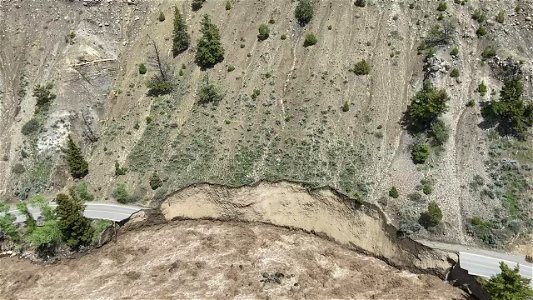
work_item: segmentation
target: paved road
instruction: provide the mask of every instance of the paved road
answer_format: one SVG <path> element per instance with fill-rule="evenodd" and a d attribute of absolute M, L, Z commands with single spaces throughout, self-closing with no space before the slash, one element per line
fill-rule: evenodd
<path fill-rule="evenodd" d="M 119 204 L 105 203 L 86 202 L 86 207 L 84 212 L 84 216 L 91 219 L 102 219 L 119 222 L 124 220 L 128 218 L 133 214 L 141 210 L 141 207 L 123 205 Z M 25 221 L 25 216 L 21 214 L 18 210 L 13 210 L 9 212 L 14 214 L 17 218 L 15 222 L 20 223 Z M 42 215 L 39 209 L 30 207 L 29 209 L 34 218 L 36 219 Z M 50 207 L 57 207 L 57 204 L 51 202 Z"/>
<path fill-rule="evenodd" d="M 432 248 L 455 252 L 459 254 L 459 264 L 462 269 L 467 270 L 469 274 L 487 278 L 500 273 L 499 265 L 501 261 L 505 263 L 510 267 L 513 268 L 518 264 L 520 268 L 520 273 L 523 277 L 531 279 L 533 278 L 533 264 L 526 261 L 524 256 L 519 256 L 501 252 L 476 248 L 468 246 L 456 244 L 452 244 L 423 240 L 417 240 L 421 243 Z M 533 280 L 529 283 L 533 288 Z"/>

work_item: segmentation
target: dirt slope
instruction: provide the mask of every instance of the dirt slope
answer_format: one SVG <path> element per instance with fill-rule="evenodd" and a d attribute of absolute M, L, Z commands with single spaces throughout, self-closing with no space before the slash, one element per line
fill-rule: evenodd
<path fill-rule="evenodd" d="M 160 298 L 212 298 L 216 299 L 243 298 L 295 298 L 318 299 L 330 298 L 387 299 L 395 298 L 408 299 L 465 299 L 463 292 L 432 276 L 411 274 L 394 269 L 379 260 L 363 256 L 312 235 L 265 225 L 202 221 L 183 221 L 132 231 L 120 236 L 117 243 L 111 243 L 77 260 L 65 261 L 57 265 L 41 266 L 32 264 L 27 261 L 10 258 L 1 258 L 0 279 L 3 283 L 0 289 L 1 297 L 14 298 Z M 282 273 L 283 277 L 279 275 L 280 283 L 275 282 L 275 273 Z M 265 279 L 264 272 L 270 282 L 260 282 Z"/>
<path fill-rule="evenodd" d="M 200 185 L 185 189 L 169 197 L 161 206 L 161 211 L 167 220 L 180 219 L 207 219 L 258 222 L 299 229 L 319 234 L 345 245 L 354 247 L 358 250 L 383 259 L 395 266 L 412 270 L 437 274 L 443 278 L 451 266 L 450 261 L 458 261 L 457 256 L 448 256 L 447 254 L 424 247 L 407 238 L 399 238 L 395 229 L 386 223 L 383 215 L 374 207 L 366 205 L 359 207 L 354 206 L 352 201 L 327 189 L 310 191 L 299 185 L 288 183 L 262 183 L 256 186 L 231 189 L 218 186 Z"/>

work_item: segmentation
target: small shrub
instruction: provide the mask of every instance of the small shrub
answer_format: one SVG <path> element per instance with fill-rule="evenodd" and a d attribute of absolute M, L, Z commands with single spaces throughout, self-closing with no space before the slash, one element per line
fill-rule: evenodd
<path fill-rule="evenodd" d="M 479 85 L 477 90 L 481 96 L 485 96 L 487 92 L 487 87 L 483 80 Z"/>
<path fill-rule="evenodd" d="M 199 91 L 198 95 L 200 104 L 217 103 L 223 99 L 224 95 L 220 90 L 215 82 L 210 81 L 208 76 L 206 75 L 205 75 L 202 81 Z"/>
<path fill-rule="evenodd" d="M 51 92 L 52 87 L 54 86 L 51 84 L 47 84 L 46 86 L 42 85 L 38 85 L 34 88 L 33 95 L 36 99 L 36 105 L 38 109 L 46 109 L 50 103 L 50 102 L 56 98 L 56 95 Z"/>
<path fill-rule="evenodd" d="M 258 29 L 259 33 L 257 37 L 258 37 L 258 40 L 262 41 L 267 39 L 269 36 L 270 31 L 269 27 L 265 24 L 261 24 Z"/>
<path fill-rule="evenodd" d="M 81 200 L 86 201 L 93 201 L 95 198 L 95 196 L 89 192 L 87 183 L 86 182 L 82 182 L 77 186 L 76 191 Z"/>
<path fill-rule="evenodd" d="M 24 124 L 21 130 L 21 133 L 26 136 L 39 132 L 40 128 L 40 123 L 35 119 L 33 118 Z"/>
<path fill-rule="evenodd" d="M 308 33 L 305 38 L 304 45 L 304 47 L 312 46 L 315 45 L 318 41 L 316 37 L 313 33 Z"/>
<path fill-rule="evenodd" d="M 275 21 L 272 17 L 269 21 L 269 24 L 275 24 Z"/>
<path fill-rule="evenodd" d="M 460 73 L 458 69 L 456 68 L 452 69 L 452 70 L 450 74 L 450 77 L 454 78 L 458 78 L 460 75 Z"/>
<path fill-rule="evenodd" d="M 413 192 L 415 193 L 411 193 L 407 196 L 409 200 L 413 201 L 414 202 L 421 202 L 425 199 L 423 197 L 420 193 L 416 192 Z"/>
<path fill-rule="evenodd" d="M 161 10 L 158 18 L 159 22 L 161 22 L 165 21 L 165 16 L 163 12 Z"/>
<path fill-rule="evenodd" d="M 16 163 L 12 168 L 12 172 L 15 174 L 19 175 L 24 173 L 26 170 L 24 166 L 20 163 Z"/>
<path fill-rule="evenodd" d="M 193 0 L 191 4 L 191 7 L 193 11 L 197 11 L 202 8 L 203 5 L 206 0 Z"/>
<path fill-rule="evenodd" d="M 157 173 L 158 172 L 153 172 L 149 179 L 149 184 L 152 190 L 155 190 L 162 186 L 162 181 Z"/>
<path fill-rule="evenodd" d="M 235 70 L 235 66 L 231 65 L 229 65 L 227 69 L 227 72 L 231 72 Z"/>
<path fill-rule="evenodd" d="M 466 106 L 469 107 L 474 107 L 475 105 L 475 101 L 472 99 L 471 99 L 467 102 Z"/>
<path fill-rule="evenodd" d="M 348 112 L 350 108 L 349 105 L 348 101 L 345 101 L 344 105 L 342 107 L 342 111 L 344 112 Z"/>
<path fill-rule="evenodd" d="M 498 122 L 498 128 L 501 133 L 507 135 L 507 134 L 515 136 L 520 139 L 526 139 L 530 127 L 533 126 L 533 103 L 524 101 L 522 97 L 524 88 L 524 84 L 522 76 L 515 76 L 504 79 L 504 85 L 500 92 L 500 96 L 498 101 L 492 100 L 488 105 L 483 108 L 482 113 L 483 117 L 488 120 Z"/>
<path fill-rule="evenodd" d="M 257 98 L 261 93 L 262 92 L 258 89 L 254 89 L 252 94 L 251 97 L 254 100 L 258 99 Z"/>
<path fill-rule="evenodd" d="M 449 137 L 449 130 L 448 128 L 442 120 L 437 119 L 431 124 L 430 129 L 430 133 L 436 145 L 442 145 L 448 141 Z"/>
<path fill-rule="evenodd" d="M 355 4 L 355 6 L 361 7 L 365 7 L 366 5 L 366 0 L 356 0 L 354 4 Z"/>
<path fill-rule="evenodd" d="M 451 51 L 450 54 L 452 56 L 457 56 L 459 53 L 459 48 L 456 46 L 454 46 Z"/>
<path fill-rule="evenodd" d="M 118 161 L 115 161 L 115 176 L 118 176 L 125 175 L 127 171 L 127 169 L 125 168 L 120 167 L 120 165 Z"/>
<path fill-rule="evenodd" d="M 482 37 L 486 35 L 487 33 L 487 28 L 482 25 L 481 24 L 477 30 L 476 29 L 476 34 L 478 37 Z"/>
<path fill-rule="evenodd" d="M 500 11 L 496 17 L 497 18 L 495 18 L 498 23 L 503 24 L 505 21 L 505 17 L 506 15 L 504 11 Z"/>
<path fill-rule="evenodd" d="M 118 202 L 124 204 L 128 203 L 130 200 L 129 193 L 127 192 L 126 185 L 123 183 L 119 183 L 116 187 L 114 191 L 113 196 L 117 201 Z"/>
<path fill-rule="evenodd" d="M 425 195 L 430 195 L 433 191 L 433 187 L 430 182 L 425 182 L 422 186 L 422 190 Z"/>
<path fill-rule="evenodd" d="M 146 85 L 148 89 L 148 96 L 150 96 L 155 97 L 164 95 L 169 94 L 174 90 L 174 84 L 168 81 L 163 80 L 158 76 L 153 76 L 152 79 L 147 82 Z"/>
<path fill-rule="evenodd" d="M 415 132 L 421 131 L 425 129 L 443 113 L 447 110 L 447 103 L 449 98 L 445 90 L 437 90 L 430 81 L 425 81 L 422 90 L 418 91 L 413 98 L 411 103 L 408 108 L 406 115 L 409 128 L 410 131 Z"/>
<path fill-rule="evenodd" d="M 351 71 L 357 75 L 359 76 L 363 75 L 367 75 L 370 73 L 371 69 L 371 67 L 365 59 L 362 59 L 362 60 L 358 62 L 354 65 L 353 69 L 349 70 Z"/>
<path fill-rule="evenodd" d="M 396 199 L 397 198 L 399 197 L 399 192 L 395 186 L 393 186 L 389 191 L 389 196 Z"/>
<path fill-rule="evenodd" d="M 472 19 L 473 19 L 479 23 L 482 23 L 486 21 L 486 16 L 480 9 L 476 9 L 472 15 Z"/>
<path fill-rule="evenodd" d="M 138 70 L 139 74 L 143 75 L 146 74 L 147 70 L 147 69 L 144 63 L 141 63 L 139 66 Z"/>
<path fill-rule="evenodd" d="M 437 12 L 438 11 L 442 12 L 447 10 L 447 3 L 445 2 L 440 2 L 437 8 Z"/>
<path fill-rule="evenodd" d="M 280 38 L 282 39 L 280 40 L 286 40 L 287 37 L 286 34 L 282 34 Z"/>
<path fill-rule="evenodd" d="M 232 6 L 231 1 L 229 0 L 227 0 L 225 4 L 225 10 L 231 10 Z"/>
<path fill-rule="evenodd" d="M 299 0 L 297 6 L 295 10 L 295 16 L 301 26 L 304 26 L 308 24 L 311 20 L 313 16 L 314 12 L 313 4 L 314 6 L 313 0 Z"/>
<path fill-rule="evenodd" d="M 415 164 L 422 164 L 426 162 L 429 157 L 430 153 L 430 147 L 428 144 L 424 143 L 418 143 L 414 145 L 413 145 L 411 153 L 412 159 Z"/>
<path fill-rule="evenodd" d="M 496 50 L 491 46 L 489 46 L 484 49 L 484 50 L 481 54 L 481 55 L 484 61 L 485 60 L 491 58 L 495 56 L 496 56 Z"/>
<path fill-rule="evenodd" d="M 443 217 L 441 209 L 435 201 L 431 201 L 428 205 L 428 209 L 427 212 L 422 213 L 419 220 L 420 224 L 426 228 L 434 227 L 441 223 Z"/>

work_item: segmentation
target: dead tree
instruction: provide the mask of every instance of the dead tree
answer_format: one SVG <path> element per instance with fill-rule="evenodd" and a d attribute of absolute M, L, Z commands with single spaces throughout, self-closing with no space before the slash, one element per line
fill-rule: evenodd
<path fill-rule="evenodd" d="M 149 36 L 148 36 L 151 42 L 154 49 L 155 58 L 155 65 L 160 73 L 160 77 L 162 81 L 168 81 L 168 77 L 166 73 L 168 68 L 167 68 L 166 64 L 162 61 L 158 47 L 154 40 Z"/>

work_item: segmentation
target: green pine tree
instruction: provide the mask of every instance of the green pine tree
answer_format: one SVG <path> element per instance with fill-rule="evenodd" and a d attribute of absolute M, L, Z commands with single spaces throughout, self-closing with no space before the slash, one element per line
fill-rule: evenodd
<path fill-rule="evenodd" d="M 187 31 L 187 26 L 184 19 L 176 5 L 174 12 L 174 21 L 173 44 L 173 56 L 175 57 L 184 51 L 187 50 L 190 44 L 190 37 Z"/>
<path fill-rule="evenodd" d="M 92 229 L 90 220 L 83 216 L 85 206 L 75 193 L 74 189 L 70 189 L 70 196 L 63 194 L 57 194 L 56 201 L 58 205 L 56 209 L 56 213 L 59 219 L 59 227 L 62 233 L 64 239 L 69 246 L 74 249 L 77 249 L 81 246 L 89 244 L 92 238 Z"/>
<path fill-rule="evenodd" d="M 489 280 L 482 280 L 481 282 L 488 291 L 492 299 L 505 300 L 525 300 L 533 298 L 533 290 L 529 285 L 530 279 L 523 278 L 519 273 L 519 269 L 518 265 L 512 270 L 506 263 L 500 262 L 500 267 L 501 273 L 493 277 Z"/>
<path fill-rule="evenodd" d="M 205 14 L 201 23 L 202 27 L 201 32 L 202 36 L 198 42 L 197 46 L 196 59 L 197 64 L 203 68 L 208 68 L 212 67 L 216 64 L 224 60 L 224 50 L 221 44 L 219 30 L 216 25 L 212 23 L 208 15 Z"/>
<path fill-rule="evenodd" d="M 88 164 L 83 157 L 81 150 L 75 143 L 69 134 L 67 141 L 67 148 L 63 150 L 66 155 L 66 159 L 69 166 L 71 175 L 75 178 L 80 179 L 86 176 L 89 172 L 88 168 Z"/>

